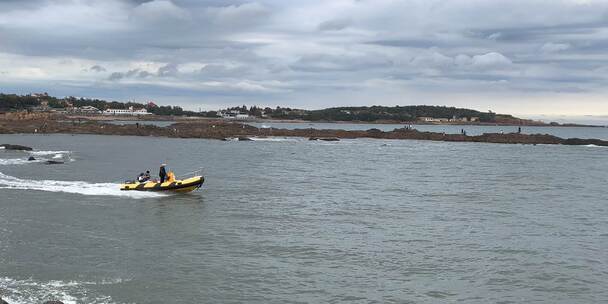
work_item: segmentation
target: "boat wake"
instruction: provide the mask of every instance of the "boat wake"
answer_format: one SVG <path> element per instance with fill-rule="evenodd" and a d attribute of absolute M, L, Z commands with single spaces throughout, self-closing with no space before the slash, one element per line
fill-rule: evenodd
<path fill-rule="evenodd" d="M 11 159 L 0 159 L 0 165 L 19 165 L 31 163 L 38 163 L 46 160 L 42 159 L 38 159 L 31 161 L 26 160 L 28 159 L 22 158 L 15 158 Z"/>
<path fill-rule="evenodd" d="M 0 165 L 20 165 L 32 163 L 37 163 L 44 162 L 48 160 L 74 161 L 72 157 L 71 151 L 27 151 L 28 155 L 29 154 L 36 159 L 34 160 L 28 160 L 28 157 L 18 158 L 0 159 Z M 1 148 L 5 147 L 0 147 Z"/>
<path fill-rule="evenodd" d="M 101 285 L 118 284 L 123 280 L 113 280 L 97 282 L 61 281 L 56 281 L 40 282 L 32 279 L 18 280 L 6 277 L 0 277 L 0 290 L 2 290 L 2 299 L 12 304 L 18 304 L 43 303 L 44 301 L 57 300 L 61 301 L 66 304 L 87 303 L 116 303 L 110 296 L 98 295 L 93 295 L 89 286 Z"/>
<path fill-rule="evenodd" d="M 58 155 L 69 154 L 72 152 L 70 151 L 28 151 L 29 154 L 34 155 L 40 156 L 53 155 Z"/>
<path fill-rule="evenodd" d="M 91 183 L 83 181 L 67 181 L 45 180 L 34 180 L 22 179 L 4 174 L 0 172 L 0 189 L 28 190 L 32 190 L 52 192 L 60 192 L 94 196 L 107 196 L 128 197 L 138 199 L 142 198 L 161 197 L 167 195 L 154 192 L 126 191 L 119 190 L 120 184 L 112 183 Z"/>

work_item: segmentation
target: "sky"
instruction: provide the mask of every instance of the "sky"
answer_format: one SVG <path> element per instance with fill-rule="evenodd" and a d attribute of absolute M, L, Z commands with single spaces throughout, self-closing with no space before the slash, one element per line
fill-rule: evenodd
<path fill-rule="evenodd" d="M 111 0 L 97 1 L 75 0 L 0 0 L 0 91 L 6 93 L 46 92 L 55 96 L 72 96 L 178 105 L 191 110 L 212 110 L 235 105 L 286 106 L 309 109 L 351 105 L 446 105 L 527 116 L 552 115 L 572 116 L 608 114 L 608 1 L 576 0 L 298 0 L 221 1 L 217 0 Z"/>

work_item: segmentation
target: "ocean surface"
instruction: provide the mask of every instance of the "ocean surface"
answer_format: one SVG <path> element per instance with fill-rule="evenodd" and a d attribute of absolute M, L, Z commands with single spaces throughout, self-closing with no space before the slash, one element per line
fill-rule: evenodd
<path fill-rule="evenodd" d="M 68 303 L 604 303 L 608 302 L 608 148 L 589 146 L 513 145 L 364 139 L 320 142 L 296 138 L 269 138 L 243 142 L 143 137 L 83 135 L 0 135 L 0 142 L 33 146 L 34 152 L 0 151 L 0 296 L 12 304 L 58 299 Z M 197 193 L 176 195 L 118 191 L 118 183 L 150 168 L 155 174 L 163 161 L 179 176 L 203 166 L 206 183 Z M 44 165 L 44 159 L 65 160 L 63 165 Z M 32 154 L 38 161 L 25 161 Z"/>

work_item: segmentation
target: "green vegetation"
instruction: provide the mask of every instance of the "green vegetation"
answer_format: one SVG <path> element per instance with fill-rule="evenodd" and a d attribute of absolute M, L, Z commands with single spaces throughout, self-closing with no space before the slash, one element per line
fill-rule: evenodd
<path fill-rule="evenodd" d="M 494 122 L 497 118 L 508 119 L 517 119 L 509 115 L 498 115 L 492 112 L 480 112 L 475 110 L 460 108 L 440 106 L 400 106 L 390 107 L 382 106 L 360 107 L 338 107 L 319 110 L 305 110 L 277 107 L 273 109 L 268 107 L 263 109 L 255 106 L 248 108 L 244 105 L 241 107 L 233 107 L 222 111 L 227 112 L 236 112 L 256 117 L 263 117 L 277 119 L 296 119 L 310 121 L 358 121 L 369 122 L 382 120 L 393 121 L 414 121 L 424 117 L 439 119 L 456 119 L 469 121 Z"/>
<path fill-rule="evenodd" d="M 341 107 L 310 111 L 304 116 L 305 120 L 317 121 L 321 120 L 336 121 L 371 121 L 384 120 L 407 121 L 414 121 L 421 117 L 426 117 L 440 119 L 440 118 L 449 119 L 476 118 L 480 121 L 485 122 L 491 122 L 495 120 L 496 114 L 492 112 L 481 112 L 474 110 L 460 108 L 440 106 L 428 106 L 420 105 L 418 106 L 402 106 L 388 107 L 382 106 L 360 107 Z"/>
<path fill-rule="evenodd" d="M 491 122 L 518 120 L 510 115 L 504 115 L 461 108 L 438 106 L 427 106 L 423 105 L 411 106 L 400 106 L 388 107 L 384 106 L 358 107 L 338 107 L 319 110 L 310 110 L 294 109 L 286 107 L 278 107 L 274 108 L 253 106 L 249 107 L 244 106 L 228 108 L 219 112 L 247 114 L 252 117 L 291 120 L 295 119 L 310 121 L 355 121 L 370 122 L 382 120 L 389 121 L 415 121 L 424 118 L 447 120 Z M 125 103 L 114 101 L 107 101 L 98 99 L 78 98 L 73 97 L 57 98 L 45 93 L 30 95 L 0 94 L 0 111 L 36 110 L 41 111 L 52 109 L 56 110 L 92 106 L 102 111 L 108 109 L 127 109 L 131 107 L 136 110 L 145 108 L 148 112 L 158 115 L 193 116 L 210 117 L 218 117 L 218 112 L 214 111 L 202 112 L 187 111 L 178 106 L 159 106 L 151 102 L 146 104 L 130 102 Z"/>
<path fill-rule="evenodd" d="M 69 109 L 75 107 L 91 106 L 96 108 L 101 111 L 108 109 L 127 109 L 131 107 L 136 110 L 145 108 L 149 112 L 158 115 L 175 115 L 180 116 L 184 115 L 191 116 L 200 116 L 217 117 L 217 112 L 213 111 L 207 112 L 199 112 L 187 111 L 178 106 L 158 106 L 153 103 L 146 104 L 130 102 L 124 103 L 116 101 L 109 102 L 104 100 L 72 97 L 60 98 L 52 97 L 45 93 L 41 94 L 27 95 L 5 94 L 0 93 L 0 111 L 43 110 L 47 110 L 46 108 L 53 110 Z"/>

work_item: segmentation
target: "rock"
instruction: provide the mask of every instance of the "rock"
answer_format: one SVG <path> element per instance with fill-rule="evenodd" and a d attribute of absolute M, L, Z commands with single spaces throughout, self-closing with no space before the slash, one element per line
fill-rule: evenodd
<path fill-rule="evenodd" d="M 55 300 L 51 301 L 47 301 L 42 304 L 64 304 L 64 303 L 60 301 L 56 301 Z M 2 304 L 1 302 L 0 304 Z"/>
<path fill-rule="evenodd" d="M 59 161 L 49 160 L 44 163 L 47 165 L 60 164 L 64 164 L 64 162 L 63 161 Z"/>
<path fill-rule="evenodd" d="M 0 304 L 8 304 L 8 302 L 4 301 L 1 297 L 0 299 Z"/>
<path fill-rule="evenodd" d="M 309 140 L 326 141 L 339 141 L 339 138 L 333 137 L 310 137 Z"/>
<path fill-rule="evenodd" d="M 28 159 L 28 161 L 35 161 L 36 159 L 32 156 L 31 155 Z"/>
<path fill-rule="evenodd" d="M 563 144 L 566 145 L 587 145 L 604 146 L 608 146 L 608 141 L 605 141 L 597 139 L 584 139 L 574 138 L 571 138 L 564 140 Z"/>
<path fill-rule="evenodd" d="M 29 151 L 34 150 L 30 147 L 19 145 L 5 144 L 1 144 L 0 147 L 2 147 L 7 150 L 16 150 Z"/>
<path fill-rule="evenodd" d="M 248 137 L 238 137 L 238 140 L 241 141 L 252 141 L 252 139 Z"/>

